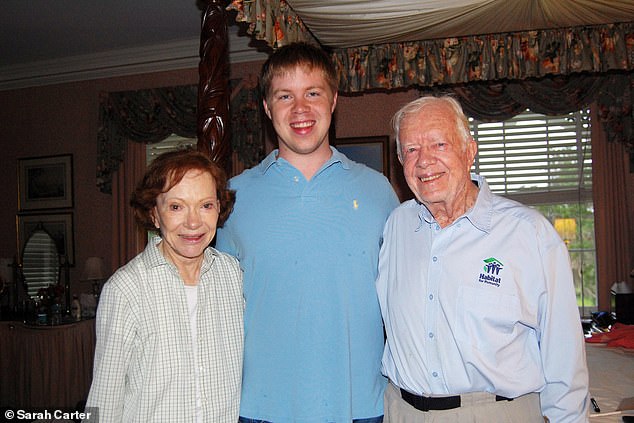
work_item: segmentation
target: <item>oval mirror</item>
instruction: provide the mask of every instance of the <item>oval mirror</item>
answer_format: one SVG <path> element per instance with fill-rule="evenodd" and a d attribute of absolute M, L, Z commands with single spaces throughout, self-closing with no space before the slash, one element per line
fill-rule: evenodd
<path fill-rule="evenodd" d="M 59 284 L 60 266 L 58 251 L 55 241 L 48 232 L 41 228 L 36 228 L 30 235 L 25 244 L 22 257 L 22 272 L 27 292 L 28 297 L 35 298 L 38 296 L 38 291 L 42 288 L 46 288 L 50 285 L 55 285 Z"/>

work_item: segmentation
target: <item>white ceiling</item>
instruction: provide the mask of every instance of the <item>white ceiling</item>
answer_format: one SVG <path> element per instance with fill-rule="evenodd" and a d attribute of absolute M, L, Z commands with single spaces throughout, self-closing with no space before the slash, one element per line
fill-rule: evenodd
<path fill-rule="evenodd" d="M 201 21 L 202 13 L 195 0 L 0 0 L 0 89 L 8 89 L 93 78 L 196 67 L 198 65 Z M 261 59 L 267 55 L 257 51 L 249 37 L 238 35 L 238 27 L 234 23 L 229 27 L 231 62 Z"/>
<path fill-rule="evenodd" d="M 79 80 L 197 67 L 202 9 L 197 5 L 207 0 L 0 0 L 0 90 Z M 364 44 L 451 37 L 461 35 L 634 21 L 634 0 L 327 0 L 287 0 L 320 42 L 331 47 L 343 47 Z M 232 63 L 266 58 L 261 47 L 256 48 L 251 37 L 240 35 L 232 13 L 229 18 L 229 50 Z"/>
<path fill-rule="evenodd" d="M 105 1 L 87 0 L 2 0 L 2 14 L 0 18 L 0 47 L 3 62 L 20 63 L 51 59 L 73 55 L 79 55 L 145 45 L 198 38 L 200 31 L 200 19 L 201 13 L 193 0 L 109 0 Z"/>

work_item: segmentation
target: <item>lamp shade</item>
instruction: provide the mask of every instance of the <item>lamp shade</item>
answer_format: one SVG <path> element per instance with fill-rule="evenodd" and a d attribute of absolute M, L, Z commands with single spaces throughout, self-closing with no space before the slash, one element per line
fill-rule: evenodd
<path fill-rule="evenodd" d="M 104 260 L 100 257 L 90 257 L 86 259 L 82 276 L 82 280 L 88 281 L 101 280 L 105 278 L 104 267 Z"/>
<path fill-rule="evenodd" d="M 572 239 L 574 239 L 576 235 L 576 218 L 556 218 L 554 222 L 554 226 L 556 230 L 564 241 L 567 243 Z"/>

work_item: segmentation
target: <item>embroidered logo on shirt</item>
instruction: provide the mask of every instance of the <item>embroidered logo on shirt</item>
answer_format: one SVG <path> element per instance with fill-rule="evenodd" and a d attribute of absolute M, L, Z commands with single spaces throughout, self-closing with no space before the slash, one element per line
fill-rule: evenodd
<path fill-rule="evenodd" d="M 353 209 L 357 210 L 359 207 L 358 201 L 355 198 L 353 201 Z"/>
<path fill-rule="evenodd" d="M 497 259 L 493 257 L 491 257 L 484 260 L 483 261 L 485 264 L 483 268 L 484 272 L 479 274 L 479 282 L 488 284 L 493 285 L 499 287 L 501 282 L 500 272 L 503 268 L 504 265 Z"/>

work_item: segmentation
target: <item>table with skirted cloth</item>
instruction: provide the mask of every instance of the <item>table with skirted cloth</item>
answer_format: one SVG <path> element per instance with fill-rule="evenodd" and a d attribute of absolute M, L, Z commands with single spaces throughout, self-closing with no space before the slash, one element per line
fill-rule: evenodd
<path fill-rule="evenodd" d="M 72 323 L 53 326 L 37 326 L 15 321 L 0 321 L 0 407 L 16 409 L 55 409 L 74 410 L 78 404 L 86 399 L 91 384 L 95 342 L 95 322 L 93 318 Z"/>

